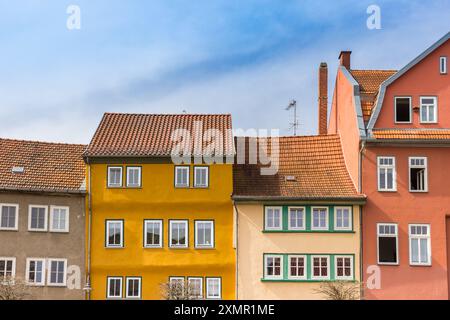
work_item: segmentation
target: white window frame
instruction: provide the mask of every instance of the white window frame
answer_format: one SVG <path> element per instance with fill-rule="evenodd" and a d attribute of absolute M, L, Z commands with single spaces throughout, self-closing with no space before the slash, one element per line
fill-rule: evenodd
<path fill-rule="evenodd" d="M 353 216 L 352 207 L 348 206 L 338 206 L 334 208 L 334 230 L 343 231 L 351 231 L 353 227 Z M 339 210 L 348 210 L 349 214 L 349 226 L 347 227 L 338 227 L 337 224 L 337 211 Z"/>
<path fill-rule="evenodd" d="M 189 277 L 187 278 L 188 288 L 188 292 L 191 298 L 200 299 L 204 298 L 203 297 L 203 278 L 201 277 Z M 190 284 L 191 280 L 200 280 L 200 294 L 199 296 L 195 296 L 190 293 L 189 290 L 191 290 L 191 286 Z"/>
<path fill-rule="evenodd" d="M 29 205 L 28 209 L 28 231 L 39 232 L 47 232 L 48 230 L 48 213 L 49 207 L 45 205 Z M 31 227 L 32 217 L 32 208 L 43 208 L 45 209 L 44 224 L 44 229 L 34 228 Z"/>
<path fill-rule="evenodd" d="M 66 233 L 69 232 L 69 226 L 70 212 L 70 208 L 67 206 L 50 206 L 50 224 L 49 228 L 50 232 L 62 233 Z M 54 219 L 53 214 L 53 210 L 55 210 L 56 209 L 62 209 L 66 210 L 66 214 L 65 221 L 66 221 L 65 228 L 63 229 L 54 229 L 53 226 Z"/>
<path fill-rule="evenodd" d="M 264 215 L 264 229 L 270 231 L 277 231 L 282 230 L 283 226 L 283 207 L 281 206 L 266 206 L 264 210 L 265 210 Z M 267 218 L 268 214 L 268 210 L 270 210 L 271 209 L 273 210 L 278 209 L 280 213 L 279 223 L 279 227 L 272 227 L 268 226 L 268 220 Z"/>
<path fill-rule="evenodd" d="M 17 231 L 18 229 L 19 211 L 19 206 L 20 205 L 16 204 L 0 203 L 0 223 L 1 223 L 2 213 L 3 207 L 14 207 L 16 208 L 15 221 L 15 226 L 11 228 L 9 227 L 1 227 L 1 224 L 0 225 L 0 231 Z"/>
<path fill-rule="evenodd" d="M 331 277 L 330 270 L 331 272 L 330 260 L 330 256 L 328 255 L 312 255 L 310 256 L 311 262 L 311 279 L 314 280 L 329 280 Z M 326 258 L 327 260 L 327 276 L 314 276 L 314 258 Z"/>
<path fill-rule="evenodd" d="M 408 226 L 409 244 L 409 261 L 411 266 L 431 266 L 432 264 L 431 240 L 431 225 L 429 224 L 409 224 Z M 412 259 L 412 240 L 415 239 L 427 239 L 427 248 L 428 256 L 427 258 L 428 262 L 413 262 Z M 427 228 L 428 233 L 425 235 L 412 235 L 411 232 L 411 227 L 423 227 L 426 226 Z M 420 257 L 420 240 L 419 243 L 419 247 L 418 245 L 419 253 L 419 259 Z"/>
<path fill-rule="evenodd" d="M 354 257 L 350 255 L 338 255 L 334 256 L 334 266 L 335 270 L 334 271 L 336 280 L 353 280 L 354 278 Z M 345 259 L 349 258 L 350 260 L 351 275 L 349 276 L 344 276 L 346 275 L 340 276 L 338 276 L 338 267 L 337 262 L 338 258 L 343 258 Z M 345 272 L 345 264 L 343 267 Z"/>
<path fill-rule="evenodd" d="M 147 248 L 162 248 L 163 246 L 163 220 L 152 219 L 154 220 L 146 219 L 148 220 L 144 220 L 144 247 Z M 147 223 L 156 223 L 159 225 L 159 229 L 160 235 L 159 244 L 148 244 L 147 241 Z"/>
<path fill-rule="evenodd" d="M 283 279 L 284 267 L 284 256 L 281 254 L 267 254 L 265 255 L 264 256 L 264 279 L 273 280 L 281 280 Z M 280 258 L 280 275 L 268 275 L 267 269 L 268 263 L 268 259 L 271 258 Z"/>
<path fill-rule="evenodd" d="M 185 293 L 186 280 L 185 277 L 174 276 L 170 276 L 172 277 L 169 277 L 169 292 L 173 292 L 172 291 L 170 287 L 171 285 L 172 287 L 172 282 L 176 281 L 181 280 L 183 289 L 183 297 Z"/>
<path fill-rule="evenodd" d="M 307 257 L 306 255 L 288 255 L 288 279 L 297 280 L 306 280 L 308 271 L 307 268 L 308 264 Z M 302 276 L 295 276 L 291 275 L 291 258 L 303 258 L 304 260 L 304 275 Z"/>
<path fill-rule="evenodd" d="M 181 165 L 179 166 L 175 166 L 175 171 L 174 184 L 176 188 L 189 188 L 190 186 L 190 167 L 188 166 Z M 180 184 L 178 181 L 178 173 L 177 175 L 179 169 L 187 170 L 187 180 L 186 184 Z"/>
<path fill-rule="evenodd" d="M 179 248 L 184 249 L 189 247 L 189 221 L 187 220 L 170 220 L 169 223 L 169 247 L 172 248 Z M 172 224 L 174 223 L 181 223 L 185 224 L 186 234 L 185 239 L 186 237 L 186 243 L 183 245 L 173 245 L 171 239 L 172 241 Z"/>
<path fill-rule="evenodd" d="M 119 188 L 123 186 L 123 167 L 121 166 L 109 166 L 107 172 L 108 170 L 107 178 L 107 182 L 108 188 Z M 110 180 L 110 173 L 111 169 L 120 169 L 120 183 L 118 184 L 112 184 Z"/>
<path fill-rule="evenodd" d="M 298 207 L 288 207 L 288 230 L 298 231 L 302 231 L 306 230 L 306 209 L 307 208 L 299 206 L 301 207 L 296 206 Z M 303 226 L 301 227 L 295 227 L 291 225 L 291 209 L 296 210 L 302 209 L 302 216 Z"/>
<path fill-rule="evenodd" d="M 16 274 L 16 258 L 14 257 L 0 257 L 0 261 L 4 261 L 5 263 L 5 270 L 1 270 L 5 272 L 4 278 L 2 280 L 0 277 L 0 283 L 3 283 L 6 279 L 6 269 L 7 261 L 12 261 L 11 278 L 12 279 L 14 279 Z"/>
<path fill-rule="evenodd" d="M 419 113 L 420 113 L 419 117 L 420 119 L 420 123 L 431 124 L 437 123 L 438 121 L 438 101 L 436 96 L 420 96 L 420 108 Z M 434 103 L 433 105 L 434 107 L 434 121 L 426 120 L 425 121 L 422 117 L 422 108 L 426 106 L 428 107 L 430 106 L 429 104 L 425 104 L 423 103 L 423 99 L 433 99 Z M 427 115 L 428 117 L 428 112 Z"/>
<path fill-rule="evenodd" d="M 47 285 L 53 287 L 66 287 L 67 285 L 67 259 L 50 258 L 50 259 L 47 260 Z M 64 268 L 63 283 L 52 283 L 51 280 L 51 268 L 52 262 L 64 262 Z"/>
<path fill-rule="evenodd" d="M 378 191 L 381 192 L 396 192 L 397 190 L 396 175 L 396 158 L 392 156 L 377 156 L 377 177 Z M 382 189 L 380 185 L 381 180 L 380 179 L 380 175 L 381 169 L 392 169 L 393 180 L 392 189 L 387 188 L 387 179 L 386 182 L 386 188 Z M 380 165 L 380 160 L 382 159 L 391 159 L 393 160 L 392 165 Z"/>
<path fill-rule="evenodd" d="M 106 235 L 105 243 L 105 247 L 108 248 L 123 248 L 124 246 L 124 222 L 123 220 L 113 219 L 108 219 L 106 220 L 106 224 L 105 237 Z M 120 223 L 121 236 L 120 240 L 120 244 L 109 244 L 109 224 L 112 223 Z"/>
<path fill-rule="evenodd" d="M 204 249 L 210 249 L 215 247 L 215 225 L 215 221 L 211 220 L 196 220 L 195 223 L 195 248 Z M 207 223 L 211 225 L 211 244 L 209 245 L 199 244 L 198 241 L 198 224 L 200 223 Z"/>
<path fill-rule="evenodd" d="M 377 264 L 380 265 L 399 265 L 399 256 L 398 235 L 398 224 L 394 223 L 377 223 L 376 227 L 377 229 L 377 237 L 376 241 L 377 245 Z M 395 263 L 391 262 L 380 262 L 379 247 L 379 239 L 380 235 L 382 237 L 395 237 L 396 239 L 396 261 Z M 395 228 L 395 233 L 394 235 L 388 234 L 380 234 L 379 231 L 379 227 L 382 226 L 394 226 Z"/>
<path fill-rule="evenodd" d="M 209 186 L 209 167 L 207 166 L 195 166 L 194 169 L 194 187 L 197 188 L 208 188 Z M 197 170 L 206 170 L 206 184 L 204 185 L 199 185 L 197 181 L 197 176 L 196 174 Z"/>
<path fill-rule="evenodd" d="M 44 286 L 47 278 L 46 277 L 46 271 L 47 266 L 46 259 L 44 258 L 27 258 L 26 261 L 26 273 L 25 277 L 27 285 L 34 286 Z M 30 280 L 29 276 L 30 270 L 30 264 L 32 261 L 37 262 L 42 262 L 42 271 L 41 282 L 37 282 L 31 283 Z"/>
<path fill-rule="evenodd" d="M 324 231 L 329 230 L 329 208 L 327 207 L 313 206 L 315 207 L 311 207 L 311 230 L 318 231 Z M 314 227 L 314 209 L 325 209 L 326 211 L 326 226 L 324 227 Z M 320 222 L 320 219 L 319 220 Z"/>
<path fill-rule="evenodd" d="M 206 299 L 217 300 L 223 299 L 222 298 L 222 279 L 219 277 L 207 277 L 206 280 Z M 211 296 L 209 290 L 209 282 L 213 280 L 215 281 L 218 280 L 218 286 L 219 296 Z"/>
<path fill-rule="evenodd" d="M 408 96 L 398 96 L 394 97 L 394 123 L 399 124 L 405 124 L 412 123 L 413 118 L 412 105 L 412 97 Z M 409 110 L 410 120 L 408 121 L 397 121 L 397 99 L 409 99 Z"/>
<path fill-rule="evenodd" d="M 126 285 L 125 299 L 141 299 L 142 297 L 142 278 L 140 277 L 126 277 L 125 279 Z M 129 280 L 136 281 L 137 279 L 139 284 L 138 289 L 138 296 L 129 296 L 128 294 L 129 284 Z"/>
<path fill-rule="evenodd" d="M 427 157 L 420 157 L 414 156 L 408 158 L 408 173 L 409 183 L 408 188 L 409 186 L 409 192 L 418 193 L 428 192 L 428 166 Z M 424 190 L 412 190 L 411 187 L 411 168 L 423 168 L 425 169 L 424 180 L 424 184 L 425 186 Z M 424 166 L 418 165 L 411 165 L 411 160 L 414 160 L 412 159 L 417 159 L 424 160 Z"/>
<path fill-rule="evenodd" d="M 440 74 L 442 75 L 447 74 L 447 56 L 441 56 L 439 59 L 439 66 Z"/>
<path fill-rule="evenodd" d="M 122 299 L 123 297 L 123 277 L 118 277 L 114 276 L 110 277 L 108 275 L 107 280 L 107 299 Z M 120 282 L 120 295 L 118 296 L 110 296 L 110 284 L 111 286 L 110 280 L 119 280 Z"/>
<path fill-rule="evenodd" d="M 127 166 L 126 169 L 126 186 L 129 188 L 140 188 L 142 185 L 142 167 L 138 166 Z M 133 170 L 138 170 L 138 184 L 130 184 L 130 171 Z"/>

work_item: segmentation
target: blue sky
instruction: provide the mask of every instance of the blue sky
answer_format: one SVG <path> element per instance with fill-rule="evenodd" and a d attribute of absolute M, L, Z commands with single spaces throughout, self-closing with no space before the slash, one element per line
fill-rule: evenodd
<path fill-rule="evenodd" d="M 160 0 L 145 1 L 141 0 L 22 0 L 16 1 L 0 0 L 0 120 L 0 137 L 65 142 L 88 143 L 104 112 L 177 113 L 232 113 L 234 128 L 279 128 L 281 134 L 287 135 L 292 115 L 283 109 L 291 99 L 297 99 L 301 134 L 315 134 L 317 127 L 317 70 L 321 61 L 328 62 L 330 73 L 330 92 L 333 85 L 340 50 L 352 50 L 352 64 L 354 68 L 399 69 L 450 30 L 450 4 L 449 0 L 423 1 L 414 0 L 384 1 L 345 0 L 339 1 L 281 0 Z M 366 28 L 367 7 L 372 4 L 380 5 L 382 30 L 370 30 Z M 81 30 L 66 29 L 67 7 L 73 3 L 81 8 Z"/>

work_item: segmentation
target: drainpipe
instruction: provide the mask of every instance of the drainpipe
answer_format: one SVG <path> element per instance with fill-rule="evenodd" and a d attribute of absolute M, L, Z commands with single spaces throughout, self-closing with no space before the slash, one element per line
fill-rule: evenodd
<path fill-rule="evenodd" d="M 92 204 L 91 193 L 91 166 L 89 162 L 89 158 L 86 158 L 86 162 L 88 166 L 88 223 L 87 246 L 87 266 L 86 285 L 85 287 L 87 300 L 91 299 L 91 271 L 91 234 L 92 212 L 92 207 L 91 202 Z"/>
<path fill-rule="evenodd" d="M 235 252 L 235 258 L 236 262 L 235 273 L 236 283 L 235 287 L 236 295 L 236 300 L 240 299 L 239 298 L 238 291 L 238 236 L 239 232 L 238 231 L 238 227 L 239 223 L 238 222 L 239 216 L 237 207 L 235 201 L 233 201 L 233 204 L 235 211 L 236 218 L 235 223 L 235 242 L 236 247 Z"/>
<path fill-rule="evenodd" d="M 364 291 L 365 285 L 363 282 L 363 275 L 364 271 L 363 260 L 363 220 L 362 222 L 363 216 L 363 205 L 360 205 L 359 215 L 360 229 L 360 299 L 363 300 L 364 298 Z M 358 164 L 358 193 L 362 194 L 362 165 L 363 153 L 365 149 L 365 142 L 364 139 L 361 143 L 361 147 L 359 151 Z"/>

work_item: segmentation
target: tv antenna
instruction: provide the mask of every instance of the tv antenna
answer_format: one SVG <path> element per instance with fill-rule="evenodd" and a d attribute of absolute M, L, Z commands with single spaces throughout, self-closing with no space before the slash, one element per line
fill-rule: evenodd
<path fill-rule="evenodd" d="M 288 129 L 293 129 L 293 135 L 296 136 L 297 130 L 297 129 L 299 126 L 299 122 L 297 118 L 297 103 L 295 99 L 291 100 L 289 104 L 289 105 L 284 109 L 288 111 L 292 109 L 294 110 L 294 118 L 293 122 L 290 123 L 290 128 Z"/>

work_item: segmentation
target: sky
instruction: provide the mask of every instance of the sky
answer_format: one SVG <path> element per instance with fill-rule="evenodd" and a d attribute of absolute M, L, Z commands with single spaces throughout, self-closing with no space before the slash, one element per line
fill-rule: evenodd
<path fill-rule="evenodd" d="M 329 100 L 331 100 L 340 50 L 352 50 L 352 69 L 400 69 L 450 30 L 450 0 L 425 1 L 415 0 L 380 1 L 350 0 L 331 1 L 295 0 L 72 0 L 0 0 L 0 137 L 5 138 L 88 144 L 104 112 L 149 113 L 232 113 L 233 128 L 279 129 L 281 135 L 290 135 L 293 113 L 284 110 L 292 98 L 298 102 L 299 134 L 311 135 L 317 133 L 317 73 L 321 61 L 329 63 Z M 366 9 L 371 5 L 378 5 L 381 11 L 381 29 L 368 29 L 366 23 L 370 15 Z M 80 29 L 67 29 L 67 21 L 72 15 L 66 11 L 70 5 L 77 5 L 80 10 Z"/>

